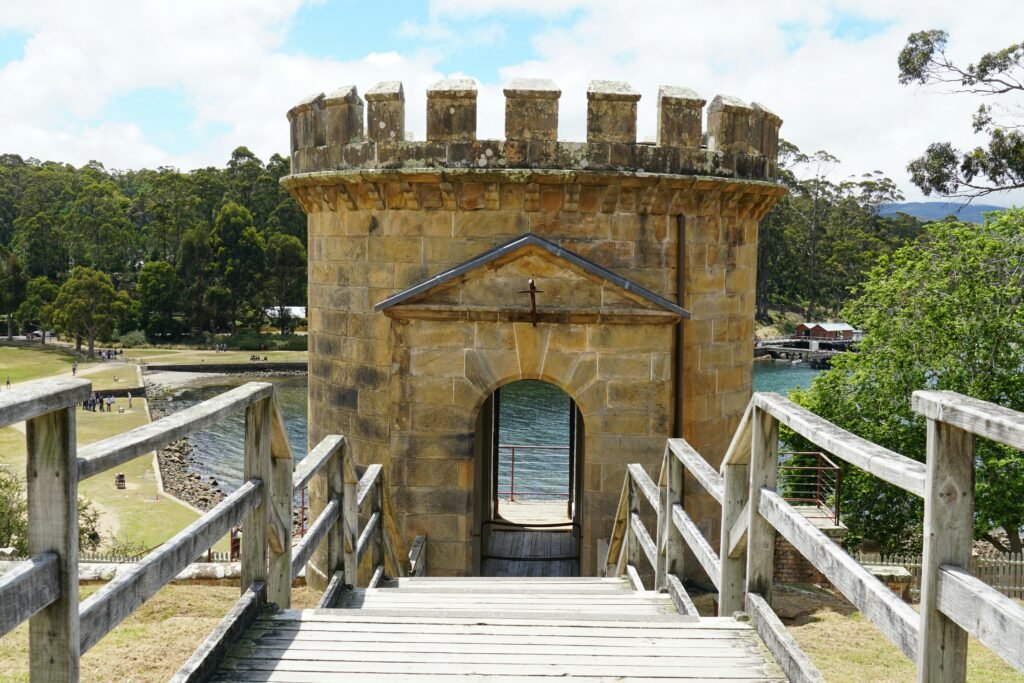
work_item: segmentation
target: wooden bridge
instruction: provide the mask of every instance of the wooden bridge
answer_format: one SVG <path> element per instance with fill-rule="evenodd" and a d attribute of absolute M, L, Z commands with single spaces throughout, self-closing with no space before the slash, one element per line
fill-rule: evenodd
<path fill-rule="evenodd" d="M 968 572 L 973 530 L 974 440 L 980 436 L 1024 450 L 1024 415 L 950 392 L 915 392 L 913 408 L 928 420 L 927 465 L 850 434 L 775 394 L 754 394 L 719 471 L 681 439 L 669 439 L 657 484 L 640 466 L 629 464 L 607 558 L 606 578 L 427 578 L 423 536 L 406 551 L 394 529 L 381 466 L 369 465 L 359 476 L 342 436 L 328 436 L 296 467 L 269 383 L 251 383 L 166 418 L 78 450 L 75 441 L 75 408 L 92 390 L 88 380 L 76 379 L 28 384 L 0 395 L 0 427 L 26 421 L 30 559 L 0 578 L 0 636 L 29 619 L 31 680 L 77 681 L 79 657 L 235 525 L 244 521 L 240 599 L 175 677 L 174 681 L 332 681 L 347 673 L 357 680 L 516 680 L 551 677 L 591 680 L 824 680 L 772 611 L 772 570 L 776 533 L 791 543 L 918 667 L 918 681 L 965 681 L 968 633 L 1024 673 L 1024 607 L 991 589 Z M 77 483 L 245 410 L 246 418 L 244 484 L 214 509 L 84 601 L 77 601 Z M 836 457 L 925 499 L 925 539 L 920 612 L 907 605 L 775 493 L 780 422 Z M 317 610 L 289 610 L 292 582 L 316 550 L 333 576 Z M 293 495 L 317 476 L 329 502 L 298 546 L 290 544 Z M 689 516 L 682 494 L 689 478 L 722 507 L 718 551 Z M 700 616 L 684 586 L 685 578 L 705 576 L 716 586 L 717 616 Z"/>

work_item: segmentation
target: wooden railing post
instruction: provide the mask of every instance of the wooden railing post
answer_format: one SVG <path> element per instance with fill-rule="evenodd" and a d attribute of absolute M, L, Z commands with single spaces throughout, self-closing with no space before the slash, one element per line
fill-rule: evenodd
<path fill-rule="evenodd" d="M 672 509 L 675 504 L 684 505 L 684 465 L 667 447 L 663 466 L 665 477 L 664 485 L 660 490 L 661 497 L 660 501 L 658 535 L 659 533 L 659 564 L 656 579 L 656 589 L 662 591 L 668 588 L 668 574 L 674 574 L 682 580 L 686 579 L 685 558 L 685 544 L 672 522 Z"/>
<path fill-rule="evenodd" d="M 756 408 L 752 416 L 750 475 L 750 486 L 747 528 L 747 560 L 746 575 L 747 592 L 759 593 L 768 604 L 772 604 L 771 595 L 775 547 L 775 529 L 759 512 L 761 489 L 776 492 L 778 461 L 778 420 L 764 409 Z"/>
<path fill-rule="evenodd" d="M 632 521 L 633 515 L 639 513 L 636 491 L 636 484 L 632 477 L 627 471 L 626 477 L 628 494 L 627 503 L 626 533 L 625 537 L 627 564 L 633 566 L 638 572 L 642 565 L 641 560 L 643 551 L 633 529 Z"/>
<path fill-rule="evenodd" d="M 243 595 L 254 582 L 267 582 L 269 541 L 268 532 L 272 503 L 271 427 L 272 411 L 271 399 L 266 398 L 249 405 L 246 409 L 243 480 L 259 479 L 263 484 L 259 503 L 244 522 L 241 546 L 241 591 Z"/>
<path fill-rule="evenodd" d="M 727 464 L 723 469 L 723 484 L 722 519 L 720 533 L 720 549 L 721 575 L 719 585 L 719 616 L 729 616 L 745 608 L 744 594 L 746 561 L 743 552 L 736 557 L 730 556 L 730 531 L 742 515 L 749 485 L 747 464 Z"/>
<path fill-rule="evenodd" d="M 272 414 L 270 474 L 271 505 L 269 518 L 271 522 L 270 534 L 267 592 L 267 601 L 276 604 L 282 609 L 290 608 L 292 577 L 292 523 L 293 495 L 292 478 L 294 466 L 293 456 L 283 421 L 274 397 L 265 400 L 272 406 Z"/>
<path fill-rule="evenodd" d="M 359 568 L 358 564 L 357 545 L 359 534 L 359 509 L 357 497 L 357 481 L 354 462 L 343 462 L 342 471 L 343 481 L 342 520 L 344 541 L 343 548 L 343 565 L 346 584 L 354 587 L 358 585 Z M 346 452 L 343 458 L 350 459 L 351 455 Z"/>
<path fill-rule="evenodd" d="M 384 566 L 386 555 L 385 545 L 386 537 L 386 522 L 384 516 L 383 472 L 381 472 L 377 477 L 374 483 L 374 504 L 371 513 L 376 512 L 380 514 L 380 521 L 377 526 L 374 548 L 372 554 L 372 569 L 375 573 L 378 567 Z"/>
<path fill-rule="evenodd" d="M 78 682 L 80 651 L 78 581 L 78 520 L 77 497 L 78 473 L 74 408 L 64 408 L 26 420 L 28 536 L 30 556 L 51 551 L 58 556 L 60 595 L 55 601 L 31 617 L 29 630 L 30 676 L 32 681 Z"/>
<path fill-rule="evenodd" d="M 348 446 L 347 441 L 326 464 L 323 471 L 326 482 L 327 502 L 336 499 L 344 512 L 344 459 L 347 455 Z M 342 513 L 327 536 L 326 545 L 327 560 L 325 570 L 329 581 L 332 576 L 337 572 L 345 570 L 345 533 L 344 518 Z"/>
<path fill-rule="evenodd" d="M 939 568 L 943 563 L 970 568 L 974 518 L 974 435 L 957 427 L 929 418 L 927 430 L 927 470 L 924 497 L 924 549 L 922 562 L 919 643 L 917 654 L 918 681 L 932 683 L 960 683 L 966 680 L 967 632 L 937 609 L 937 589 Z"/>

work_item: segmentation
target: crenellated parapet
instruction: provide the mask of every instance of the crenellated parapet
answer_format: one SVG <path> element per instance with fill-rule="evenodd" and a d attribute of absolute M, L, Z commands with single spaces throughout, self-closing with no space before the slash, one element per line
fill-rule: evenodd
<path fill-rule="evenodd" d="M 587 90 L 587 142 L 558 141 L 560 88 L 547 79 L 515 79 L 505 87 L 505 140 L 477 139 L 477 84 L 471 79 L 445 79 L 432 85 L 427 89 L 426 141 L 405 140 L 405 96 L 400 81 L 382 82 L 366 93 L 365 105 L 354 86 L 345 86 L 328 96 L 321 94 L 308 97 L 287 113 L 291 128 L 292 175 L 326 171 L 437 168 L 522 169 L 592 171 L 620 171 L 775 181 L 777 174 L 778 137 L 782 119 L 759 103 L 748 104 L 732 96 L 715 96 L 705 110 L 706 100 L 688 88 L 661 85 L 657 97 L 657 142 L 637 142 L 637 104 L 642 95 L 625 82 L 593 80 Z"/>

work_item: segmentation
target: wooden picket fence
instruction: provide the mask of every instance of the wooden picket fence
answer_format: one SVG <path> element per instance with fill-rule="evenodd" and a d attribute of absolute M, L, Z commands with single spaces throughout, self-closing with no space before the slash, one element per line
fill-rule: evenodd
<path fill-rule="evenodd" d="M 1024 599 L 1024 552 L 993 557 L 973 557 L 971 561 L 971 573 L 989 586 L 1008 597 L 1018 599 Z M 920 596 L 922 556 L 883 556 L 867 553 L 858 553 L 853 557 L 862 564 L 905 567 L 911 574 L 910 594 L 915 603 Z"/>

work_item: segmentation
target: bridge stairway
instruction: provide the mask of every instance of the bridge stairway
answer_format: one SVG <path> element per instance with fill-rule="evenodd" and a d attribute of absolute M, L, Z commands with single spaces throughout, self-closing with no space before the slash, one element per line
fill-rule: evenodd
<path fill-rule="evenodd" d="M 782 681 L 786 679 L 748 623 L 729 618 L 701 618 L 679 615 L 668 595 L 633 590 L 625 579 L 576 578 L 421 578 L 394 579 L 385 587 L 342 592 L 337 606 L 329 609 L 287 610 L 261 615 L 229 651 L 213 681 L 319 682 L 344 680 L 373 681 L 485 681 L 489 683 L 553 678 L 589 681 Z"/>

